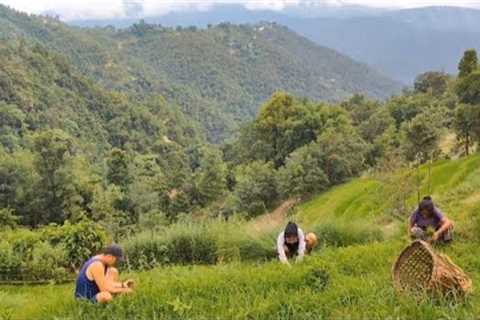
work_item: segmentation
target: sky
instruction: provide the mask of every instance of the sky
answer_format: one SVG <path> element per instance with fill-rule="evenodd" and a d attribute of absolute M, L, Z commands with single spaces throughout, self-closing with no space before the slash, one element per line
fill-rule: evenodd
<path fill-rule="evenodd" d="M 38 14 L 45 13 L 55 13 L 59 15 L 62 20 L 87 19 L 97 19 L 120 18 L 126 16 L 125 7 L 125 3 L 142 3 L 144 16 L 156 16 L 188 8 L 192 9 L 207 10 L 216 4 L 242 4 L 247 8 L 252 10 L 259 9 L 265 9 L 282 10 L 292 6 L 296 6 L 300 4 L 309 5 L 330 5 L 334 6 L 349 5 L 364 5 L 373 7 L 388 8 L 410 8 L 428 6 L 459 6 L 480 8 L 480 0 L 0 0 L 0 3 L 14 8 L 21 11 Z"/>

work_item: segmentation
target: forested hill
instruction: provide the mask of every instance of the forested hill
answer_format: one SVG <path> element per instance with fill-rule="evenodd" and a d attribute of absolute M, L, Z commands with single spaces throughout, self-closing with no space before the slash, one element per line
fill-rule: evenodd
<path fill-rule="evenodd" d="M 400 85 L 366 66 L 327 48 L 320 47 L 279 25 L 265 23 L 253 26 L 224 24 L 200 30 L 193 28 L 165 28 L 139 22 L 128 29 L 120 30 L 108 28 L 82 29 L 68 26 L 55 19 L 22 14 L 0 5 L 0 38 L 13 39 L 23 38 L 27 41 L 39 42 L 48 49 L 66 56 L 83 74 L 97 81 L 106 88 L 122 90 L 141 99 L 154 94 L 162 95 L 169 101 L 180 106 L 183 111 L 202 124 L 212 141 L 217 142 L 228 136 L 240 121 L 253 118 L 259 106 L 276 90 L 286 90 L 298 96 L 330 101 L 343 99 L 355 93 L 363 93 L 376 98 L 385 98 L 399 91 Z"/>
<path fill-rule="evenodd" d="M 183 146 L 205 141 L 203 132 L 197 123 L 186 116 L 175 106 L 168 105 L 161 96 L 152 96 L 142 99 L 136 99 L 119 92 L 108 91 L 82 75 L 62 56 L 51 52 L 39 45 L 31 46 L 24 43 L 12 41 L 11 43 L 0 43 L 0 106 L 1 144 L 8 150 L 13 150 L 25 144 L 26 139 L 31 133 L 49 129 L 61 129 L 77 141 L 76 149 L 81 149 L 89 157 L 103 155 L 113 147 L 132 150 L 142 153 L 150 151 L 161 141 L 175 142 Z"/>

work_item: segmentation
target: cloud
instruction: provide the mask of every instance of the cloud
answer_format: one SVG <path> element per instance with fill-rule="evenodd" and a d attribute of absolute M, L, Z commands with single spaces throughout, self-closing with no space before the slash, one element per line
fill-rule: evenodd
<path fill-rule="evenodd" d="M 83 0 L 79 1 L 59 0 L 0 0 L 1 3 L 21 11 L 37 14 L 46 13 L 56 13 L 64 20 L 82 19 L 87 18 L 100 19 L 120 17 L 125 15 L 124 7 L 122 0 Z"/>
<path fill-rule="evenodd" d="M 439 5 L 444 5 L 474 7 L 480 8 L 479 1 L 473 0 L 403 0 L 399 1 L 385 0 L 0 0 L 0 3 L 7 5 L 21 11 L 38 14 L 45 13 L 57 13 L 63 20 L 84 19 L 106 19 L 110 18 L 123 17 L 127 15 L 128 4 L 137 4 L 141 9 L 139 13 L 148 16 L 162 15 L 170 12 L 191 9 L 201 10 L 205 11 L 218 4 L 242 4 L 247 8 L 252 10 L 261 9 L 267 9 L 280 10 L 301 4 L 316 5 L 332 5 L 336 6 L 347 5 L 364 5 L 376 7 L 399 7 L 406 8 Z"/>
<path fill-rule="evenodd" d="M 294 6 L 300 4 L 302 0 L 165 0 L 161 1 L 155 0 L 143 0 L 143 11 L 146 16 L 159 15 L 174 11 L 193 9 L 205 11 L 216 5 L 223 4 L 221 5 L 230 4 L 242 4 L 247 8 L 252 10 L 261 9 L 282 10 L 289 6 Z M 319 1 L 326 1 L 324 0 L 316 0 Z"/>

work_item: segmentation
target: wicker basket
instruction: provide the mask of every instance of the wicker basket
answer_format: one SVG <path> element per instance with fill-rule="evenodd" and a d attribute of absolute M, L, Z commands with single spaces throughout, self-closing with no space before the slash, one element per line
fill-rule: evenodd
<path fill-rule="evenodd" d="M 464 296 L 470 294 L 472 290 L 472 281 L 463 271 L 463 270 L 453 263 L 448 256 L 441 254 L 436 254 L 428 243 L 421 241 L 416 241 L 403 250 L 393 267 L 393 279 L 395 288 L 399 291 L 424 292 L 431 294 L 444 296 Z"/>

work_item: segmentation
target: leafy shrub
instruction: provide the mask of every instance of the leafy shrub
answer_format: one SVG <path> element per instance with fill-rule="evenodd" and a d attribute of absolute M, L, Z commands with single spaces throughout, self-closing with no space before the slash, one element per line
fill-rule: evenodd
<path fill-rule="evenodd" d="M 87 259 L 94 254 L 100 251 L 104 246 L 106 242 L 106 234 L 103 228 L 91 221 L 85 219 L 76 224 L 71 224 L 67 221 L 62 228 L 62 232 L 64 233 L 64 238 L 62 242 L 65 247 L 66 253 L 66 261 L 73 266 L 78 267 Z"/>
<path fill-rule="evenodd" d="M 177 235 L 173 237 L 168 245 L 168 254 L 170 262 L 181 264 L 195 263 L 206 264 L 212 264 L 216 262 L 217 258 L 216 254 L 217 250 L 216 241 L 209 235 L 196 232 L 197 233 Z"/>
<path fill-rule="evenodd" d="M 40 235 L 36 233 L 27 230 L 23 230 L 19 232 L 12 232 L 10 242 L 12 249 L 16 255 L 21 256 L 26 260 L 32 259 L 35 245 L 40 239 Z"/>
<path fill-rule="evenodd" d="M 166 229 L 161 229 L 155 233 L 149 232 L 143 232 L 125 240 L 124 245 L 128 261 L 128 267 L 135 269 L 150 269 L 159 265 L 170 264 L 213 264 L 217 262 L 225 262 L 251 260 L 263 260 L 275 258 L 274 243 L 274 238 L 267 234 L 260 237 L 253 237 L 246 233 L 245 226 L 240 227 L 240 223 L 233 220 L 228 222 L 218 221 L 213 221 L 201 223 L 184 222 L 175 224 Z"/>
<path fill-rule="evenodd" d="M 1 209 L 0 210 L 0 229 L 11 228 L 9 229 L 14 229 L 18 226 L 19 218 L 14 214 L 14 210 L 7 208 L 3 208 Z"/>
<path fill-rule="evenodd" d="M 68 277 L 67 269 L 75 268 L 79 266 L 89 257 L 97 252 L 104 246 L 106 237 L 104 229 L 89 220 L 83 220 L 75 224 L 66 223 L 62 226 L 51 225 L 38 231 L 33 231 L 21 229 L 1 233 L 2 239 L 0 243 L 0 279 L 9 280 L 62 280 Z"/>
<path fill-rule="evenodd" d="M 65 263 L 65 253 L 62 247 L 53 247 L 46 242 L 40 242 L 35 245 L 33 253 L 33 259 L 27 263 L 25 272 L 31 277 L 36 280 L 52 279 L 57 280 L 62 280 L 68 277 L 66 270 L 62 267 Z"/>
<path fill-rule="evenodd" d="M 8 242 L 4 241 L 0 241 L 0 280 L 7 280 L 12 278 L 13 276 L 18 274 L 18 272 L 21 268 L 22 264 L 22 260 L 19 255 L 15 254 L 12 247 Z"/>

